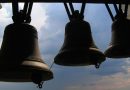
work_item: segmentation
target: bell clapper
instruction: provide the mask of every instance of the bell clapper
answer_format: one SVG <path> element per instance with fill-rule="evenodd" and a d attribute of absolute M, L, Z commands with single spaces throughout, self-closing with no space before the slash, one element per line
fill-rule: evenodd
<path fill-rule="evenodd" d="M 36 72 L 32 73 L 32 75 L 31 80 L 32 78 L 33 83 L 38 84 L 37 88 L 38 86 L 38 88 L 42 88 L 42 83 L 43 85 L 44 81 L 42 81 L 42 74 L 39 72 Z"/>
<path fill-rule="evenodd" d="M 100 67 L 100 63 L 96 63 L 95 66 L 96 70 L 97 69 Z"/>
<path fill-rule="evenodd" d="M 37 87 L 40 89 L 42 88 L 44 81 L 41 81 L 38 85 Z"/>

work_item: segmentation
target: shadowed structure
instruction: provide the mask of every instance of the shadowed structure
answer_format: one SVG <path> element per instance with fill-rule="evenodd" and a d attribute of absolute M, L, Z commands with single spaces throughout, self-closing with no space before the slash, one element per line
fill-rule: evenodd
<path fill-rule="evenodd" d="M 65 28 L 65 37 L 63 45 L 58 54 L 55 58 L 54 60 L 56 64 L 68 66 L 78 66 L 91 65 L 95 65 L 96 67 L 100 67 L 99 66 L 105 59 L 105 57 L 103 53 L 99 51 L 99 50 L 96 45 L 95 45 L 93 40 L 92 38 L 91 31 L 89 23 L 83 20 L 83 16 L 82 16 L 76 11 L 75 11 L 71 18 L 70 22 L 68 22 Z"/>
<path fill-rule="evenodd" d="M 0 52 L 0 81 L 13 82 L 33 82 L 38 84 L 43 81 L 52 79 L 53 77 L 53 75 L 49 68 L 44 62 L 41 58 L 38 43 L 38 38 L 36 29 L 32 26 L 28 24 L 24 23 L 14 23 L 9 25 L 5 28 L 3 40 Z M 38 83 L 36 82 L 39 81 Z"/>

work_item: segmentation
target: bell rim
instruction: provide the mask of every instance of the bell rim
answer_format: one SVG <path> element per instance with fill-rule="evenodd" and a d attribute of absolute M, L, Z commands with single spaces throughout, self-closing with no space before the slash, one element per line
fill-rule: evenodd
<path fill-rule="evenodd" d="M 34 73 L 30 71 L 31 72 L 27 72 L 26 70 L 26 73 L 24 69 L 24 73 L 23 71 L 22 73 L 23 69 L 20 73 L 20 69 L 19 72 L 17 71 L 16 73 L 15 70 L 13 71 L 8 72 L 10 71 L 8 71 L 0 72 L 0 81 L 7 82 L 33 82 L 31 78 L 32 74 Z M 43 77 L 42 80 L 44 81 L 53 79 L 53 75 L 52 71 L 41 71 L 42 77 Z M 17 76 L 19 77 L 14 77 Z"/>
<path fill-rule="evenodd" d="M 104 54 L 107 58 L 115 58 L 115 59 L 118 59 L 118 58 L 127 58 L 130 57 L 130 53 L 127 53 L 128 51 L 130 51 L 130 49 L 126 48 L 130 46 L 122 45 L 121 44 L 111 45 L 107 48 L 106 51 L 104 52 Z M 119 54 L 115 53 L 116 51 L 118 51 L 118 53 L 119 53 L 119 51 L 122 51 L 123 53 L 126 53 L 122 55 L 119 55 Z M 119 50 L 119 49 L 121 49 Z M 118 49 L 118 50 L 117 49 Z M 124 51 L 124 52 L 123 51 Z M 125 52 L 126 51 L 126 52 Z"/>
<path fill-rule="evenodd" d="M 27 58 L 24 62 L 16 66 L 14 65 L 11 66 L 15 66 L 13 67 L 6 67 L 4 68 L 5 65 L 2 65 L 0 72 L 0 81 L 7 82 L 33 82 L 31 78 L 32 74 L 35 73 L 40 72 L 42 76 L 42 80 L 44 81 L 53 79 L 53 74 L 52 72 L 46 64 L 42 62 L 36 62 L 36 61 L 34 62 L 34 60 L 30 61 L 28 61 Z M 6 65 L 9 66 L 10 66 L 10 65 Z M 32 63 L 33 61 L 34 63 Z M 40 66 L 37 66 L 38 65 Z"/>
<path fill-rule="evenodd" d="M 88 65 L 95 65 L 95 63 L 91 63 L 91 61 L 90 61 L 92 58 L 89 58 L 88 57 L 86 58 L 86 56 L 87 54 L 84 55 L 85 58 L 83 58 L 84 60 L 81 63 L 70 63 L 71 62 L 63 63 L 63 61 L 67 60 L 68 61 L 67 59 L 64 59 L 64 60 L 63 59 L 59 59 L 60 55 L 64 53 L 59 53 L 55 56 L 54 61 L 55 64 L 57 64 L 57 65 L 62 65 L 62 66 L 88 66 Z M 99 49 L 95 49 L 95 48 L 89 48 L 90 51 L 91 51 L 92 54 L 94 54 L 95 51 L 96 51 L 96 53 L 99 55 L 100 58 L 98 58 L 98 60 L 97 60 L 98 62 L 97 63 L 102 63 L 103 61 L 105 61 L 106 58 L 105 55 L 101 51 L 99 51 Z M 84 52 L 86 52 L 86 50 L 85 49 L 83 49 Z M 89 60 L 87 61 L 87 59 Z M 89 61 L 90 63 L 88 63 Z M 74 61 L 74 60 L 71 60 Z M 100 57 L 101 56 L 101 57 Z M 99 61 L 98 60 L 99 60 Z"/>

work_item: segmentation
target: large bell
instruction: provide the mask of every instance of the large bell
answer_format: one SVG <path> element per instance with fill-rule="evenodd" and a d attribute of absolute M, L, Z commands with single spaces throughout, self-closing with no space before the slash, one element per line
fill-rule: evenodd
<path fill-rule="evenodd" d="M 130 20 L 129 20 L 122 16 L 121 16 L 113 22 L 112 27 L 112 35 L 111 42 L 108 48 L 105 52 L 104 54 L 108 57 L 111 58 L 125 58 L 130 57 Z"/>
<path fill-rule="evenodd" d="M 0 53 L 0 81 L 13 82 L 33 82 L 38 84 L 42 81 L 49 80 L 53 78 L 53 74 L 50 70 L 49 68 L 44 62 L 41 58 L 39 49 L 38 44 L 38 38 L 36 29 L 32 26 L 28 24 L 22 23 L 23 24 L 19 23 L 17 24 L 15 23 L 9 25 L 5 28 L 3 40 Z"/>
<path fill-rule="evenodd" d="M 103 53 L 99 51 L 99 50 L 95 44 L 94 43 L 92 38 L 90 26 L 88 22 L 84 21 L 82 16 L 77 12 L 75 10 L 75 12 L 70 21 L 71 22 L 68 22 L 65 28 L 65 37 L 63 45 L 60 50 L 58 54 L 54 59 L 54 62 L 57 64 L 67 66 L 77 66 L 92 65 L 96 65 L 96 67 L 99 67 L 99 64 L 105 60 L 105 57 Z"/>

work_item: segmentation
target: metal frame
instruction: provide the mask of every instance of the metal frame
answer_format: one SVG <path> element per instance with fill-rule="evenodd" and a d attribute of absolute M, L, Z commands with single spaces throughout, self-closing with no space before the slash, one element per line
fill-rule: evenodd
<path fill-rule="evenodd" d="M 121 4 L 119 3 L 124 4 L 130 4 L 130 0 L 18 0 L 18 2 L 32 1 L 35 2 L 40 3 L 44 2 L 45 3 L 60 3 L 67 2 L 80 3 L 84 2 L 89 3 L 110 3 L 108 4 L 116 3 Z M 10 3 L 14 0 L 0 0 L 0 3 Z"/>

